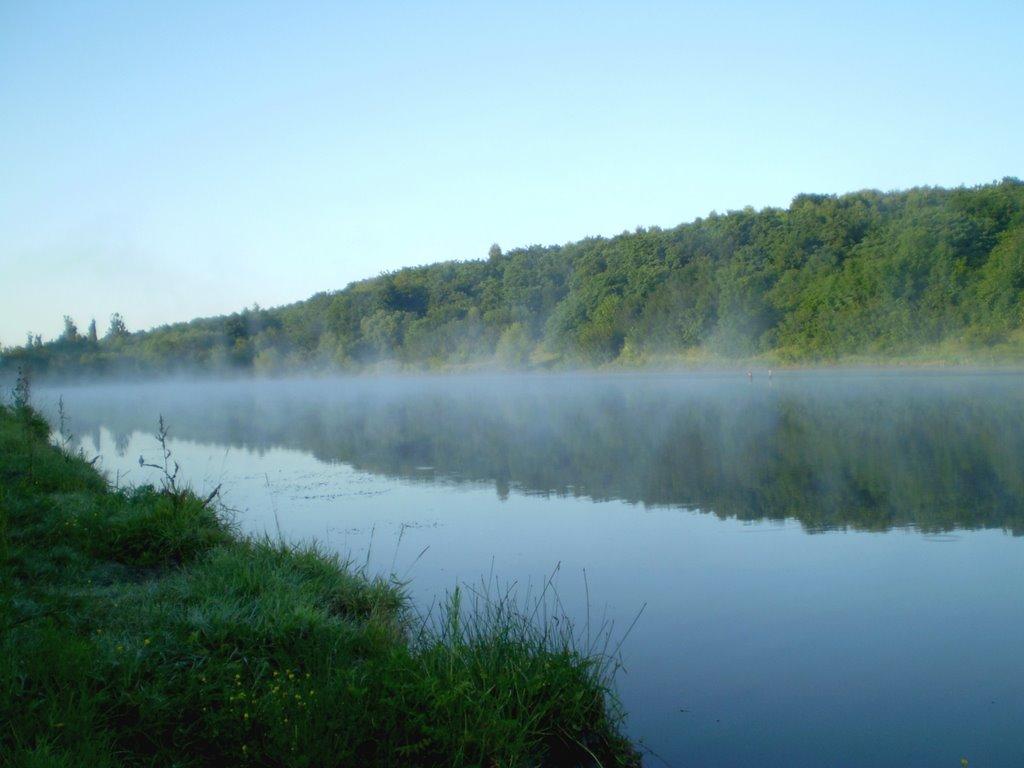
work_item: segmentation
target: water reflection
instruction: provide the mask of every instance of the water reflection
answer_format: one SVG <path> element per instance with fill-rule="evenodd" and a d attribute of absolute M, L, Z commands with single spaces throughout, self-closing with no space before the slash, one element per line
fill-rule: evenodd
<path fill-rule="evenodd" d="M 77 433 L 98 439 L 100 426 L 111 429 L 122 452 L 133 431 L 150 431 L 161 413 L 170 421 L 174 435 L 196 441 L 262 450 L 285 446 L 386 476 L 433 483 L 492 483 L 501 497 L 516 491 L 691 508 L 746 520 L 795 518 L 811 531 L 846 527 L 880 531 L 909 525 L 931 533 L 964 528 L 999 528 L 1024 533 L 1024 395 L 1019 376 L 844 373 L 775 375 L 774 381 L 735 375 L 456 377 L 199 383 L 77 388 L 63 392 Z"/>

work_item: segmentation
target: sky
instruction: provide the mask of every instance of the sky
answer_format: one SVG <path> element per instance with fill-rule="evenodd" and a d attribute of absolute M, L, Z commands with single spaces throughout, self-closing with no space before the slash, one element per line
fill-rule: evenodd
<path fill-rule="evenodd" d="M 69 313 L 82 329 L 94 317 L 102 333 L 112 312 L 121 312 L 131 330 L 242 309 L 286 303 L 404 266 L 486 257 L 488 248 L 560 243 L 651 225 L 670 227 L 716 210 L 787 205 L 797 193 L 979 184 L 1024 173 L 1024 2 L 787 3 L 417 2 L 61 2 L 0 0 L 0 344 L 21 344 L 27 331 L 53 338 Z"/>

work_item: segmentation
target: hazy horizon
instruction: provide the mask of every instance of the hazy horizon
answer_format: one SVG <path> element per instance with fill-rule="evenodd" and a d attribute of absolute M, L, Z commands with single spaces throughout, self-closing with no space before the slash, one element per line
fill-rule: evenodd
<path fill-rule="evenodd" d="M 488 256 L 479 254 L 465 258 L 453 257 L 435 262 L 422 262 L 403 264 L 371 274 L 356 277 L 342 285 L 319 288 L 305 295 L 285 300 L 275 304 L 263 304 L 255 300 L 201 315 L 173 317 L 145 327 L 129 326 L 128 331 L 133 333 L 153 331 L 163 327 L 242 312 L 257 306 L 262 310 L 274 309 L 305 301 L 320 293 L 330 293 L 341 291 L 354 284 L 373 279 L 387 272 L 446 262 L 484 261 Z M 517 243 L 502 250 L 511 251 L 536 245 L 559 247 L 591 238 L 608 239 L 633 232 L 627 228 L 618 232 L 585 235 L 558 243 Z M 670 229 L 691 224 L 708 216 L 728 214 L 754 206 L 741 206 L 722 210 L 713 209 L 683 221 L 665 225 L 651 224 L 650 228 Z M 944 188 L 937 185 L 917 185 L 903 189 L 881 190 L 870 188 L 837 192 L 816 191 L 797 194 L 820 194 L 840 197 L 861 192 L 899 193 L 912 189 L 929 187 Z M 98 332 L 102 336 L 111 316 L 81 315 L 69 315 L 75 321 L 79 331 L 84 333 L 91 319 L 96 321 Z M 53 333 L 49 335 L 42 334 L 43 343 L 59 339 L 63 328 L 63 313 Z M 1000 182 L 1000 178 L 976 184 L 960 184 L 950 188 L 967 188 Z M 790 201 L 779 205 L 771 204 L 756 207 L 755 210 L 785 209 Z M 10 346 L 20 346 L 26 341 L 15 336 Z M 643 225 L 638 225 L 637 229 L 648 229 Z M 0 338 L 0 349 L 5 339 Z M 1003 180 L 1016 177 L 1004 176 Z M 124 314 L 117 310 L 113 310 L 118 314 Z"/>
<path fill-rule="evenodd" d="M 751 3 L 721 5 L 582 5 L 469 8 L 439 2 L 412 6 L 240 5 L 33 4 L 0 6 L 0 95 L 6 108 L 0 135 L 1 302 L 0 343 L 21 344 L 29 331 L 53 338 L 69 313 L 83 329 L 94 316 L 102 331 L 111 313 L 121 311 L 132 331 L 251 306 L 277 306 L 403 266 L 483 257 L 493 241 L 505 248 L 565 242 L 647 226 L 671 227 L 715 210 L 787 205 L 795 194 L 971 185 L 1022 174 L 1024 151 L 1014 137 L 1024 108 L 1011 98 L 1020 76 L 1017 38 L 1024 12 L 1017 4 L 873 5 L 835 10 L 803 2 L 767 9 Z"/>

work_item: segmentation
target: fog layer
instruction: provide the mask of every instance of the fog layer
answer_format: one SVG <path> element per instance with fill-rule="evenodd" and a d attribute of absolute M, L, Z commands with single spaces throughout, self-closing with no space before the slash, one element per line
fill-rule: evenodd
<path fill-rule="evenodd" d="M 847 526 L 875 530 L 908 525 L 931 531 L 989 526 L 1024 533 L 1024 474 L 1018 458 L 1024 454 L 1024 396 L 1016 374 L 886 374 L 846 372 L 746 377 L 734 374 L 682 376 L 574 376 L 359 378 L 81 387 L 62 391 L 75 433 L 99 443 L 99 428 L 109 428 L 123 447 L 134 431 L 152 432 L 160 414 L 169 422 L 174 437 L 218 445 L 261 450 L 285 446 L 371 472 L 423 482 L 492 483 L 497 493 L 558 494 L 690 508 L 743 519 L 799 519 L 809 531 Z M 39 397 L 52 403 L 58 390 L 45 390 Z"/>

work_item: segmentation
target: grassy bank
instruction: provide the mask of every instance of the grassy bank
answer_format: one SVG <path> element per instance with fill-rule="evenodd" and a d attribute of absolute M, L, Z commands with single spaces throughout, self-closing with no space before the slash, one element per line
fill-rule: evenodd
<path fill-rule="evenodd" d="M 631 765 L 639 762 L 632 747 L 618 734 L 620 722 L 607 694 L 612 668 L 605 657 L 580 653 L 569 629 L 537 626 L 505 599 L 485 600 L 468 609 L 456 595 L 432 622 L 416 619 L 400 586 L 368 576 L 316 548 L 242 539 L 209 503 L 174 487 L 116 490 L 84 459 L 49 443 L 49 425 L 28 408 L 0 407 L 0 764 L 16 766 L 212 765 L 407 766 Z"/>

